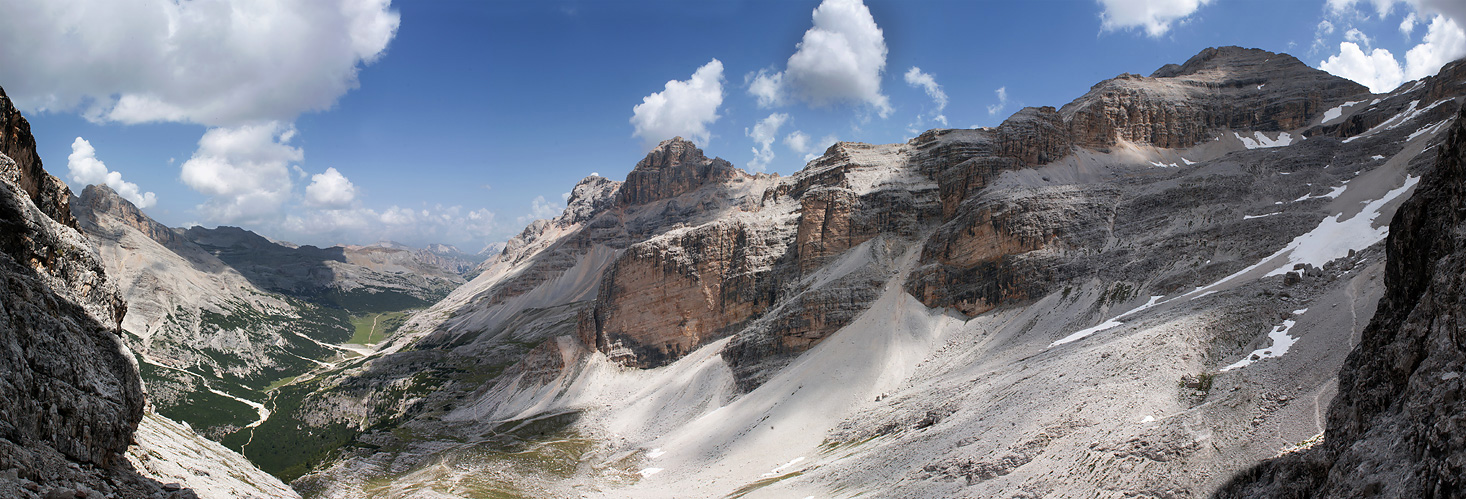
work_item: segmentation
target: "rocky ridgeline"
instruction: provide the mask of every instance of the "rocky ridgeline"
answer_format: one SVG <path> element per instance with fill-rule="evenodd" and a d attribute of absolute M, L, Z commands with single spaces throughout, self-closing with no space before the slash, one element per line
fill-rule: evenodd
<path fill-rule="evenodd" d="M 0 397 L 0 496 L 20 498 L 85 497 L 166 498 L 299 497 L 279 480 L 260 471 L 241 456 L 152 411 L 147 402 L 134 354 L 126 345 L 124 330 L 148 313 L 130 313 L 115 275 L 120 259 L 102 255 L 118 247 L 98 248 L 82 230 L 106 227 L 112 237 L 120 237 L 124 226 L 149 244 L 183 248 L 189 243 L 104 187 L 91 186 L 75 199 L 63 182 L 43 171 L 27 124 L 0 89 L 0 140 L 4 145 L 0 163 L 0 273 Z M 131 256 L 133 264 L 157 256 L 145 252 Z M 189 263 L 207 266 L 207 255 L 200 252 Z M 165 266 L 171 262 L 158 260 L 141 262 L 142 267 Z M 98 213 L 105 213 L 110 223 L 98 224 Z M 124 278 L 130 296 L 136 283 Z M 84 216 L 73 218 L 73 208 Z"/>
<path fill-rule="evenodd" d="M 833 490 L 917 497 L 996 496 L 1190 496 L 1209 493 L 1240 468 L 1277 453 L 1277 439 L 1303 440 L 1317 432 L 1311 421 L 1352 341 L 1379 297 L 1380 250 L 1372 237 L 1431 162 L 1427 154 L 1461 105 L 1462 62 L 1384 96 L 1304 65 L 1288 55 L 1221 47 L 1145 77 L 1126 75 L 1103 82 L 1067 106 L 1023 109 L 996 128 L 932 131 L 900 144 L 837 143 L 793 176 L 747 174 L 678 137 L 659 144 L 620 182 L 592 175 L 576 185 L 563 215 L 530 224 L 470 282 L 409 321 L 382 354 L 321 375 L 295 415 L 306 433 L 347 426 L 351 443 L 294 484 L 324 497 L 357 497 L 383 483 L 471 494 L 484 488 L 531 495 L 571 494 L 570 489 L 672 495 L 818 496 Z M 543 470 L 483 449 L 558 463 Z M 1356 250 L 1335 255 L 1312 245 L 1321 238 Z M 1295 322 L 1295 336 L 1279 336 L 1277 327 Z"/>
<path fill-rule="evenodd" d="M 1385 293 L 1374 316 L 1339 373 L 1339 393 L 1328 409 L 1328 426 L 1321 442 L 1310 449 L 1269 461 L 1243 474 L 1218 493 L 1216 497 L 1393 497 L 1456 498 L 1466 494 L 1466 374 L 1466 338 L 1459 320 L 1466 302 L 1466 111 L 1464 107 L 1436 154 L 1436 167 L 1421 180 L 1422 187 L 1396 212 L 1386 244 Z M 1464 65 L 1453 65 L 1459 75 Z"/>
<path fill-rule="evenodd" d="M 680 229 L 667 229 L 694 217 L 685 215 L 659 220 L 663 233 L 631 246 L 605 274 L 593 312 L 582 327 L 584 342 L 633 366 L 661 366 L 708 342 L 747 328 L 780 300 L 797 294 L 797 306 L 779 308 L 784 317 L 769 317 L 760 338 L 740 338 L 729 354 L 735 365 L 804 350 L 843 325 L 876 296 L 856 285 L 839 296 L 811 297 L 788 292 L 788 286 L 834 257 L 881 234 L 911 242 L 924 238 L 920 268 L 907 283 L 909 291 L 931 307 L 953 307 L 972 317 L 1000 305 L 1032 300 L 1052 291 L 1064 272 L 1079 274 L 1072 255 L 1102 249 L 1107 238 L 1089 229 L 1106 223 L 1115 196 L 1057 188 L 985 197 L 987 185 L 1002 173 L 1060 161 L 1080 150 L 1107 152 L 1116 147 L 1186 148 L 1211 139 L 1218 129 L 1276 132 L 1299 128 L 1325 111 L 1323 106 L 1368 93 L 1363 87 L 1310 68 L 1290 56 L 1232 47 L 1204 51 L 1184 64 L 1164 67 L 1149 78 L 1127 74 L 1101 83 L 1062 109 L 1028 107 L 992 130 L 934 130 L 898 146 L 838 143 L 804 170 L 747 196 L 744 211 L 760 214 Z M 694 207 L 697 190 L 732 192 L 740 182 L 754 182 L 720 159 L 707 159 L 689 143 L 676 139 L 660 145 L 639 163 L 619 190 L 617 210 L 623 213 L 665 199 L 669 208 Z M 795 225 L 793 247 L 785 236 L 788 219 Z"/>
<path fill-rule="evenodd" d="M 0 89 L 0 153 L 11 159 L 0 170 L 0 177 L 16 185 L 20 191 L 30 197 L 34 205 L 49 217 L 65 226 L 75 228 L 76 224 L 69 210 L 70 190 L 65 183 L 49 174 L 43 169 L 42 162 L 35 149 L 35 141 L 30 131 L 30 125 L 15 107 L 9 98 Z"/>
<path fill-rule="evenodd" d="M 163 486 L 134 472 L 124 455 L 144 412 L 144 395 L 133 359 L 122 343 L 120 325 L 126 310 L 120 293 L 71 219 L 65 185 L 42 170 L 27 123 L 0 92 L 0 172 L 6 172 L 0 184 L 0 304 L 0 426 L 0 495 L 11 497 L 40 497 L 42 493 L 118 494 L 132 498 L 164 494 Z"/>

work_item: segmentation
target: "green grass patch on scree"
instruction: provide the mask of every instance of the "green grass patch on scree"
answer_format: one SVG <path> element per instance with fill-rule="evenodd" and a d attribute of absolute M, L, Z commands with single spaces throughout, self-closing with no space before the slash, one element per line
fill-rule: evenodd
<path fill-rule="evenodd" d="M 401 326 L 405 321 L 410 311 L 396 311 L 370 314 L 350 317 L 355 330 L 354 335 L 345 343 L 365 345 L 379 343 L 385 340 L 389 334 Z"/>

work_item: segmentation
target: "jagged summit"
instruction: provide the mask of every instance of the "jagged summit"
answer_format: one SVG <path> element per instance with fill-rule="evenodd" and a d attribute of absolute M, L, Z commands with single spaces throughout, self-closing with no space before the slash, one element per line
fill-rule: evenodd
<path fill-rule="evenodd" d="M 149 238 L 167 247 L 176 248 L 186 243 L 179 232 L 153 220 L 134 204 L 118 194 L 112 189 L 104 185 L 95 184 L 85 187 L 80 196 L 73 199 L 70 208 L 72 213 L 82 225 L 87 224 L 92 216 L 99 213 L 106 213 L 116 218 L 123 223 L 139 231 Z"/>
<path fill-rule="evenodd" d="M 76 222 L 70 213 L 69 206 L 71 191 L 65 183 L 45 171 L 36 149 L 35 140 L 31 133 L 29 124 L 0 87 L 0 156 L 6 156 L 6 160 L 0 161 L 0 176 L 14 184 L 31 198 L 32 202 L 50 218 L 69 227 L 76 228 Z"/>
<path fill-rule="evenodd" d="M 1206 49 L 1180 66 L 1166 65 L 1149 77 L 1126 73 L 1094 85 L 1088 93 L 1060 108 L 1059 113 L 1071 130 L 1075 144 L 1092 149 L 1105 150 L 1122 142 L 1169 148 L 1188 147 L 1209 139 L 1217 129 L 1272 131 L 1293 130 L 1304 126 L 1334 103 L 1348 99 L 1357 100 L 1370 93 L 1362 85 L 1307 66 L 1291 56 L 1254 49 L 1224 47 Z"/>
<path fill-rule="evenodd" d="M 1174 64 L 1166 64 L 1151 74 L 1151 78 L 1170 78 L 1208 73 L 1241 74 L 1263 72 L 1274 70 L 1308 70 L 1317 71 L 1291 55 L 1284 53 L 1276 53 L 1261 49 L 1232 46 L 1206 48 L 1180 65 Z"/>
<path fill-rule="evenodd" d="M 720 158 L 709 159 L 695 144 L 679 136 L 664 141 L 650 151 L 628 175 L 620 190 L 619 202 L 623 206 L 640 205 L 678 196 L 695 190 L 706 184 L 725 181 L 739 175 L 746 175 L 727 161 Z"/>

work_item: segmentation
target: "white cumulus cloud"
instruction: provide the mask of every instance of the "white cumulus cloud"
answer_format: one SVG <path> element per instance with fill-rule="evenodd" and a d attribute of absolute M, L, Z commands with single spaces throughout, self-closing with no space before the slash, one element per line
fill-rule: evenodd
<path fill-rule="evenodd" d="M 707 126 L 719 118 L 717 111 L 723 100 L 723 65 L 718 59 L 713 59 L 708 63 L 697 69 L 689 79 L 684 81 L 673 80 L 666 83 L 663 91 L 646 96 L 641 104 L 634 106 L 631 121 L 635 129 L 634 134 L 650 145 L 675 136 L 682 136 L 705 147 L 710 135 Z"/>
<path fill-rule="evenodd" d="M 123 181 L 119 172 L 109 170 L 103 162 L 96 158 L 96 151 L 90 143 L 81 137 L 77 137 L 72 144 L 72 152 L 68 157 L 69 176 L 72 181 L 82 185 L 100 184 L 108 186 L 119 195 L 144 210 L 156 204 L 156 195 L 152 192 L 142 192 L 135 183 Z"/>
<path fill-rule="evenodd" d="M 1140 28 L 1150 37 L 1158 38 L 1170 31 L 1173 23 L 1182 22 L 1212 0 L 1099 0 L 1102 10 L 1100 15 L 1103 31 L 1113 31 Z"/>
<path fill-rule="evenodd" d="M 1408 38 L 1412 33 L 1418 21 L 1418 19 L 1415 13 L 1411 11 L 1401 22 L 1399 26 L 1401 33 Z"/>
<path fill-rule="evenodd" d="M 1006 87 L 1001 87 L 995 90 L 995 94 L 998 100 L 998 103 L 986 106 L 990 116 L 994 116 L 1003 111 L 1008 102 L 1008 98 L 1006 90 Z"/>
<path fill-rule="evenodd" d="M 356 198 L 356 189 L 353 183 L 333 167 L 327 169 L 324 173 L 312 175 L 312 181 L 306 188 L 306 203 L 312 206 L 333 209 L 347 208 Z"/>
<path fill-rule="evenodd" d="M 200 208 L 212 220 L 225 223 L 262 222 L 278 215 L 282 207 L 290 198 L 293 185 L 289 166 L 303 159 L 303 151 L 288 144 L 295 134 L 294 126 L 271 122 L 265 124 L 209 129 L 200 140 L 198 150 L 182 165 L 181 178 L 186 185 L 201 193 L 211 196 Z"/>
<path fill-rule="evenodd" d="M 1320 62 L 1319 68 L 1337 76 L 1353 80 L 1369 88 L 1371 92 L 1377 93 L 1388 92 L 1403 82 L 1403 72 L 1399 64 L 1387 49 L 1377 48 L 1367 54 L 1354 42 L 1340 42 L 1340 53 Z"/>
<path fill-rule="evenodd" d="M 1340 52 L 1319 63 L 1319 68 L 1335 75 L 1353 80 L 1368 87 L 1372 92 L 1379 93 L 1391 91 L 1404 82 L 1436 74 L 1443 65 L 1466 55 L 1466 33 L 1456 21 L 1438 13 L 1432 17 L 1422 42 L 1408 50 L 1403 65 L 1390 51 L 1380 48 L 1367 51 L 1354 42 L 1340 42 Z"/>
<path fill-rule="evenodd" d="M 1444 65 L 1466 55 L 1466 33 L 1461 25 L 1466 19 L 1456 20 L 1440 15 L 1435 15 L 1428 26 L 1423 42 L 1406 52 L 1404 71 L 1406 80 L 1413 80 L 1436 74 Z"/>
<path fill-rule="evenodd" d="M 789 118 L 789 114 L 781 113 L 774 113 L 757 122 L 751 130 L 745 128 L 745 134 L 753 139 L 755 145 L 753 149 L 754 157 L 748 164 L 750 170 L 757 172 L 765 171 L 768 165 L 775 157 L 772 145 L 776 141 L 779 130 Z"/>
<path fill-rule="evenodd" d="M 796 130 L 787 135 L 782 142 L 791 150 L 802 155 L 808 153 L 811 147 L 810 142 L 810 137 L 802 131 Z"/>
<path fill-rule="evenodd" d="M 749 90 L 763 107 L 782 105 L 792 98 L 820 107 L 846 102 L 866 104 L 884 119 L 892 110 L 888 97 L 881 92 L 881 79 L 886 64 L 887 50 L 882 31 L 875 22 L 868 7 L 859 0 L 824 0 L 813 12 L 813 27 L 806 31 L 782 72 L 761 71 L 749 81 Z"/>
<path fill-rule="evenodd" d="M 358 68 L 379 58 L 396 32 L 400 19 L 387 0 L 128 0 L 51 0 L 32 2 L 5 2 L 5 15 L 0 16 L 0 67 L 7 68 L 6 90 L 24 110 L 79 111 L 91 120 L 133 123 L 161 121 L 190 122 L 213 126 L 233 126 L 257 121 L 292 120 L 301 112 L 328 109 L 339 97 L 357 85 Z"/>
<path fill-rule="evenodd" d="M 935 108 L 931 113 L 933 121 L 940 123 L 945 126 L 949 123 L 943 113 L 948 101 L 948 97 L 937 82 L 932 74 L 921 71 L 919 67 L 913 66 L 905 73 L 904 78 L 908 85 L 917 88 L 921 88 L 933 101 Z"/>
<path fill-rule="evenodd" d="M 1350 28 L 1345 34 L 1345 40 L 1356 43 L 1363 46 L 1367 50 L 1371 45 L 1371 39 L 1357 28 Z"/>

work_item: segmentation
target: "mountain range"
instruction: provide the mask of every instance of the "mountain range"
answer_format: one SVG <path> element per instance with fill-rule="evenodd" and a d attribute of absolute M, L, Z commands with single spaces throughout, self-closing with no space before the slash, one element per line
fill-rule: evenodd
<path fill-rule="evenodd" d="M 1143 75 L 1119 74 L 1062 107 L 1025 107 L 994 128 L 930 130 L 899 144 L 837 143 L 792 176 L 749 173 L 679 137 L 662 141 L 621 182 L 593 174 L 575 185 L 562 215 L 532 223 L 498 250 L 469 255 L 450 247 L 406 248 L 392 243 L 328 248 L 289 245 L 239 228 L 166 228 L 105 187 L 90 186 L 77 197 L 43 170 L 23 118 L 0 97 L 0 159 L 5 289 L 1 452 L 0 490 L 22 498 L 62 489 L 135 496 L 476 497 L 1274 497 L 1321 496 L 1460 497 L 1464 345 L 1452 321 L 1460 302 L 1459 240 L 1466 144 L 1466 60 L 1382 95 L 1282 54 L 1223 46 Z M 186 476 L 215 464 L 229 480 Z"/>

